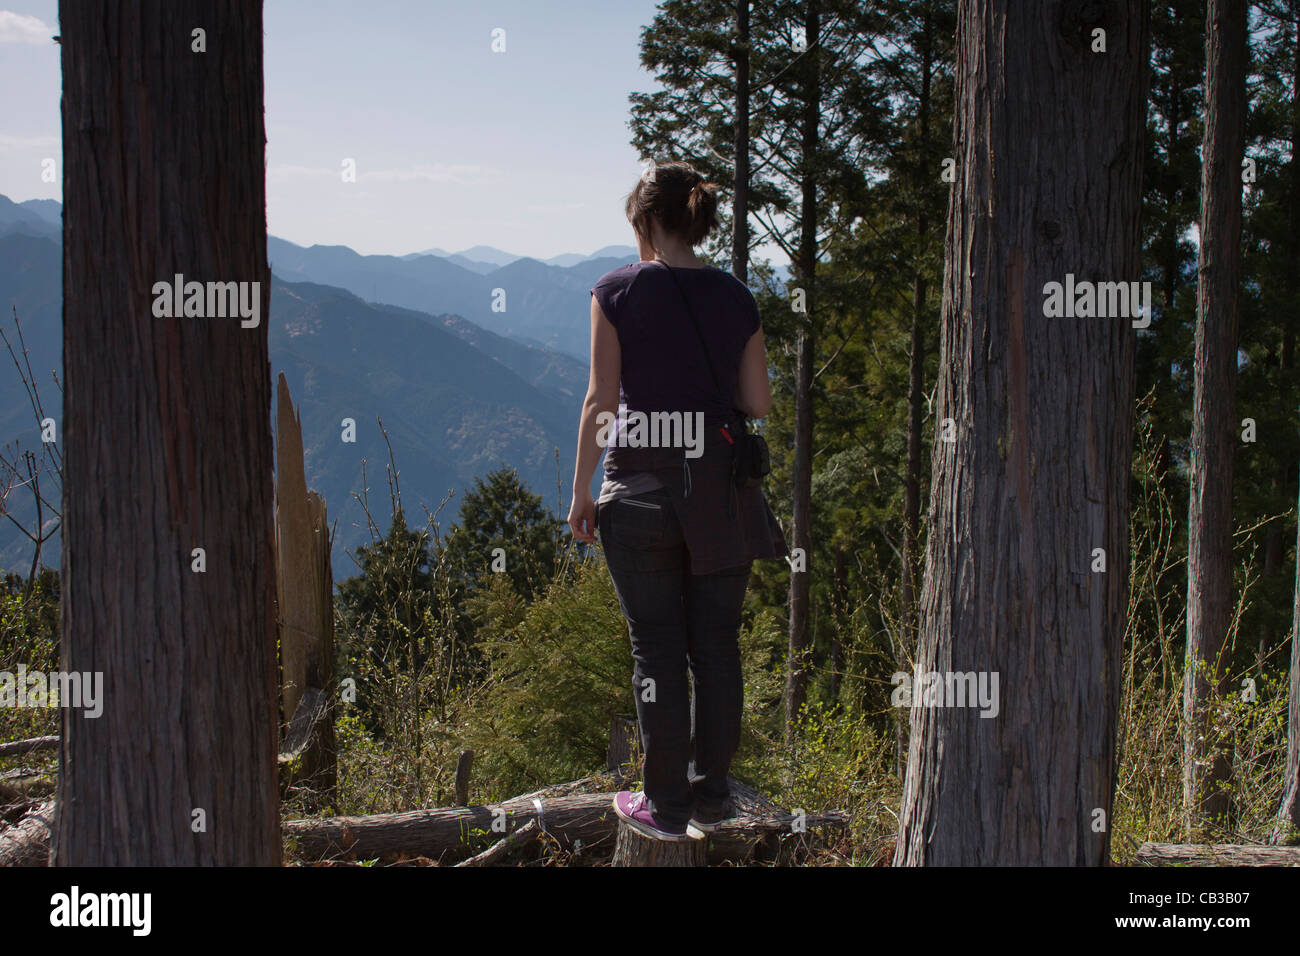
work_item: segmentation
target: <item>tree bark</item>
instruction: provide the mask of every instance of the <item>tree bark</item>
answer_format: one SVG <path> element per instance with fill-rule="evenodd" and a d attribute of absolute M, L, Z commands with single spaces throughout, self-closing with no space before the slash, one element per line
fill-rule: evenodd
<path fill-rule="evenodd" d="M 62 667 L 104 675 L 104 711 L 96 720 L 64 710 L 54 861 L 63 866 L 279 864 L 273 502 L 267 319 L 270 295 L 265 218 L 262 3 L 240 0 L 215 6 L 190 0 L 147 0 L 137 4 L 64 3 L 60 8 L 64 169 L 64 464 L 62 588 Z M 239 283 L 259 317 L 254 327 L 240 317 L 157 317 L 158 283 L 171 284 L 178 274 L 184 283 Z M 215 312 L 213 297 L 199 296 L 203 313 Z"/>
<path fill-rule="evenodd" d="M 1232 618 L 1232 530 L 1233 464 L 1238 441 L 1235 406 L 1242 220 L 1241 179 L 1246 101 L 1246 0 L 1207 0 L 1206 101 L 1203 146 L 1192 440 L 1189 473 L 1187 643 L 1184 688 L 1184 804 L 1186 832 L 1192 836 L 1207 818 L 1227 816 L 1228 798 L 1220 787 L 1230 774 L 1230 758 L 1213 741 L 1208 700 L 1224 690 L 1222 653 Z"/>
<path fill-rule="evenodd" d="M 1270 838 L 1273 843 L 1300 842 L 1300 525 L 1298 523 L 1290 667 L 1289 676 L 1288 739 L 1282 801 L 1276 826 Z M 1300 236 L 1300 170 L 1296 150 L 1300 148 L 1300 85 L 1293 85 L 1291 140 L 1292 156 L 1290 164 L 1291 186 L 1289 215 L 1293 236 Z M 1293 75 L 1296 84 L 1300 84 L 1300 0 L 1292 0 L 1290 7 L 1296 45 Z M 1292 276 L 1300 274 L 1300 265 L 1296 261 L 1300 245 L 1293 243 L 1291 248 L 1293 265 Z M 1294 348 L 1289 330 L 1283 346 L 1284 357 L 1289 358 Z"/>
<path fill-rule="evenodd" d="M 902 601 L 902 638 L 895 664 L 897 673 L 907 672 L 906 648 L 915 648 L 917 632 L 916 572 L 918 567 L 920 512 L 920 487 L 922 463 L 922 421 L 924 350 L 923 319 L 926 296 L 926 283 L 919 259 L 922 253 L 919 243 L 913 278 L 912 323 L 910 337 L 907 457 L 904 504 L 904 531 L 901 597 Z M 927 3 L 921 47 L 921 81 L 918 102 L 918 161 L 916 174 L 919 185 L 927 174 L 924 149 L 929 137 L 930 92 L 933 68 L 931 51 L 933 26 L 930 9 Z M 895 766 L 900 779 L 905 772 L 908 742 L 908 726 L 902 715 L 895 714 Z M 917 236 L 923 238 L 929 227 L 923 204 L 919 202 L 916 223 Z"/>
<path fill-rule="evenodd" d="M 917 671 L 998 677 L 995 717 L 958 699 L 915 700 L 894 865 L 1098 865 L 1106 861 L 1116 761 L 1115 736 L 1127 598 L 1128 488 L 1133 425 L 1135 336 L 1130 317 L 1048 317 L 1047 284 L 1073 275 L 1089 281 L 1131 282 L 1140 279 L 1140 210 L 1148 30 L 1146 5 L 1006 0 L 959 0 L 957 35 L 955 141 L 958 175 L 949 204 L 936 419 L 955 421 L 956 442 L 934 442 Z M 1091 52 L 1095 28 L 1105 30 L 1106 53 Z M 1105 549 L 1105 571 L 1094 571 L 1097 548 Z"/>
<path fill-rule="evenodd" d="M 1283 784 L 1283 796 L 1276 825 L 1270 839 L 1272 843 L 1290 843 L 1300 841 L 1300 526 L 1298 526 L 1294 595 L 1289 678 L 1289 694 L 1287 736 L 1287 753 Z"/>
<path fill-rule="evenodd" d="M 789 592 L 789 640 L 786 685 L 784 695 L 787 746 L 793 744 L 796 724 L 807 697 L 810 638 L 810 601 L 812 568 L 811 513 L 814 360 L 815 356 L 815 295 L 817 202 L 816 153 L 819 139 L 820 97 L 817 50 L 819 34 L 819 14 L 817 0 L 808 0 L 805 21 L 807 52 L 805 93 L 802 123 L 802 158 L 803 166 L 800 243 L 797 267 L 800 285 L 804 292 L 806 312 L 801 317 L 796 346 L 793 487 L 791 540 L 795 552 L 803 555 L 804 569 L 791 572 Z"/>

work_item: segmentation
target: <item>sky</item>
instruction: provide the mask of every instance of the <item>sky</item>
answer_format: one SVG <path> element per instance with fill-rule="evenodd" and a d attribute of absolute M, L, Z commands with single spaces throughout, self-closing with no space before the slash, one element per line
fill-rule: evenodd
<path fill-rule="evenodd" d="M 639 63 L 639 31 L 654 19 L 655 0 L 266 0 L 264 7 L 267 150 L 268 232 L 298 244 L 345 244 L 365 254 L 405 254 L 437 247 L 452 253 L 481 243 L 538 259 L 635 243 L 622 204 L 641 172 L 641 159 L 630 144 L 628 93 L 658 88 Z M 15 201 L 60 197 L 60 184 L 41 182 L 41 160 L 60 156 L 60 67 L 56 0 L 0 0 L 0 192 Z M 505 52 L 493 52 L 493 30 L 504 30 Z M 343 182 L 343 163 L 355 160 L 355 182 Z"/>

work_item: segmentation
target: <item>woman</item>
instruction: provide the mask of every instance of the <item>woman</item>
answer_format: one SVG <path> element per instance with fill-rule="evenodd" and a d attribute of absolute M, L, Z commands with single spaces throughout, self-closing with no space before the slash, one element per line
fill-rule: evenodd
<path fill-rule="evenodd" d="M 738 642 L 741 612 L 753 560 L 785 555 L 785 539 L 758 486 L 733 481 L 732 458 L 746 417 L 762 418 L 771 405 L 761 320 L 752 293 L 731 274 L 705 265 L 692 251 L 717 225 L 717 189 L 687 163 L 673 162 L 649 168 L 627 199 L 626 210 L 642 261 L 610 271 L 592 288 L 590 384 L 581 415 L 569 524 L 576 539 L 592 543 L 598 530 L 632 644 L 634 692 L 645 759 L 643 792 L 620 791 L 613 804 L 621 819 L 647 837 L 673 842 L 702 837 L 728 816 L 728 768 L 739 743 L 743 688 Z M 589 489 L 602 444 L 607 446 L 604 480 L 597 503 Z M 635 423 L 636 413 L 663 425 L 647 429 Z M 687 666 L 694 680 L 694 702 L 688 686 Z M 627 418 L 608 422 L 625 407 Z"/>

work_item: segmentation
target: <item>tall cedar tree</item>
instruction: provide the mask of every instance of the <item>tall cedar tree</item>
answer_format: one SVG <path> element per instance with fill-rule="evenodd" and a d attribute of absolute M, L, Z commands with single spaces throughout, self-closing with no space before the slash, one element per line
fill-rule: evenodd
<path fill-rule="evenodd" d="M 936 417 L 953 420 L 954 441 L 935 440 L 917 671 L 939 673 L 938 699 L 913 699 L 911 737 L 895 855 L 895 865 L 1101 865 L 1107 858 L 1116 758 L 1115 739 L 1127 597 L 1128 487 L 1132 443 L 1135 334 L 1129 317 L 1048 317 L 1044 287 L 1071 274 L 1090 281 L 1139 281 L 1140 212 L 1148 37 L 1147 4 L 1044 4 L 1036 0 L 959 0 L 956 42 L 955 182 L 949 213 Z M 972 673 L 998 680 L 997 716 L 957 699 L 958 685 L 943 675 Z"/>
<path fill-rule="evenodd" d="M 262 3 L 248 0 L 215 5 L 184 0 L 149 0 L 138 4 L 61 3 L 60 14 L 63 89 L 64 423 L 62 666 L 67 671 L 103 673 L 103 715 L 93 721 L 64 709 L 54 864 L 75 866 L 278 865 L 281 854 L 276 768 L 277 713 L 271 389 L 267 331 L 270 294 L 265 211 Z M 260 322 L 249 328 L 236 318 L 156 317 L 153 288 L 180 274 L 188 281 L 256 283 Z M 198 571 L 194 549 L 204 549 L 205 570 Z"/>
<path fill-rule="evenodd" d="M 1233 467 L 1239 440 L 1235 409 L 1241 268 L 1242 192 L 1247 59 L 1247 0 L 1208 0 L 1206 16 L 1206 80 L 1198 266 L 1198 305 L 1195 348 L 1193 415 L 1190 473 L 1188 553 L 1187 646 L 1184 685 L 1184 807 L 1189 835 L 1207 818 L 1226 816 L 1229 801 L 1222 785 L 1231 772 L 1230 757 L 1214 744 L 1208 699 L 1223 690 L 1227 662 L 1221 658 L 1233 613 L 1232 537 Z"/>

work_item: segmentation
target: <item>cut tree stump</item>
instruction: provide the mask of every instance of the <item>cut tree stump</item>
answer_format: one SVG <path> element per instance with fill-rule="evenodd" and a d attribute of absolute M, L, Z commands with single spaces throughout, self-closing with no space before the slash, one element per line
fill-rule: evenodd
<path fill-rule="evenodd" d="M 1300 847 L 1264 846 L 1218 844 L 1199 844 L 1183 845 L 1146 842 L 1138 849 L 1137 860 L 1140 864 L 1155 865 L 1245 866 L 1300 866 Z"/>
<path fill-rule="evenodd" d="M 641 834 L 619 819 L 616 843 L 611 866 L 618 867 L 704 867 L 708 863 L 707 840 L 694 839 L 684 842 L 672 842 L 654 839 Z"/>

